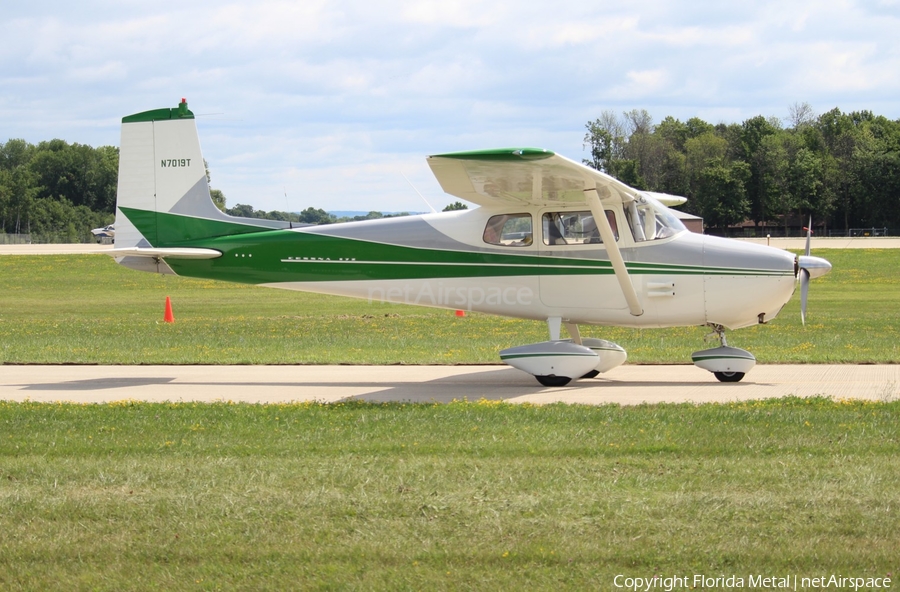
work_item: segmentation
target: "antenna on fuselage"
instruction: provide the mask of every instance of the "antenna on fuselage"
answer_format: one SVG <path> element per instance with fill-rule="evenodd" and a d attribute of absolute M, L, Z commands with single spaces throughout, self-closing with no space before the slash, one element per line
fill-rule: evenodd
<path fill-rule="evenodd" d="M 289 202 L 286 191 L 286 186 L 283 186 L 283 190 L 286 203 L 286 213 L 288 217 L 289 227 L 289 229 L 292 229 L 292 223 Z"/>
<path fill-rule="evenodd" d="M 401 170 L 400 174 L 414 190 L 426 204 L 430 209 L 432 213 L 437 213 L 437 211 L 417 189 L 405 175 Z"/>

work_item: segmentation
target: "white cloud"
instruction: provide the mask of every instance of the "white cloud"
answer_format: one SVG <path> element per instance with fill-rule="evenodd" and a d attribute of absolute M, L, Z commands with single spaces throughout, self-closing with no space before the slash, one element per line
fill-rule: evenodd
<path fill-rule="evenodd" d="M 606 96 L 616 101 L 645 101 L 666 89 L 669 81 L 669 75 L 664 70 L 656 69 L 654 70 L 630 71 L 625 74 L 626 81 L 622 84 L 610 88 Z"/>
<path fill-rule="evenodd" d="M 505 21 L 510 11 L 509 3 L 499 1 L 493 2 L 484 2 L 477 0 L 449 0 L 438 2 L 426 2 L 413 0 L 405 3 L 398 11 L 400 18 L 413 24 L 463 28 L 481 28 L 494 26 Z"/>

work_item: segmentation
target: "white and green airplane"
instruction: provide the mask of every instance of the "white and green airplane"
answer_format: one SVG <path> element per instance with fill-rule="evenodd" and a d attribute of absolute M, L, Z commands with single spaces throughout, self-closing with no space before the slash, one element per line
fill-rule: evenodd
<path fill-rule="evenodd" d="M 120 264 L 139 270 L 384 301 L 474 311 L 547 322 L 549 341 L 501 350 L 501 360 L 532 375 L 544 386 L 561 386 L 573 379 L 589 378 L 624 363 L 627 353 L 618 345 L 602 339 L 580 338 L 578 324 L 637 327 L 710 326 L 721 346 L 693 353 L 693 362 L 726 382 L 739 381 L 756 363 L 752 353 L 727 345 L 724 331 L 771 321 L 791 297 L 799 279 L 804 315 L 808 280 L 829 272 L 831 264 L 808 254 L 798 257 L 783 250 L 689 232 L 667 206 L 685 202 L 684 198 L 636 190 L 601 172 L 540 148 L 512 148 L 434 155 L 427 161 L 445 192 L 481 207 L 468 210 L 319 226 L 234 217 L 222 213 L 212 203 L 194 116 L 183 99 L 178 107 L 147 111 L 122 118 L 114 257 Z M 561 326 L 566 327 L 571 339 L 561 339 Z"/>

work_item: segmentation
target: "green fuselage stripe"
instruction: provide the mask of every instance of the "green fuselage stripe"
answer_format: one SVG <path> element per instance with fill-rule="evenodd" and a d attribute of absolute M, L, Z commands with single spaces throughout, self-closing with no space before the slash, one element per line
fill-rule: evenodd
<path fill-rule="evenodd" d="M 595 357 L 595 354 L 591 353 L 531 353 L 529 354 L 521 354 L 501 355 L 501 360 L 531 358 L 542 357 L 540 358 L 557 357 Z"/>
<path fill-rule="evenodd" d="M 223 253 L 222 257 L 207 260 L 167 259 L 169 266 L 179 275 L 254 284 L 296 282 L 435 279 L 447 278 L 552 275 L 606 275 L 615 273 L 608 260 L 582 259 L 541 254 L 505 254 L 493 252 L 422 248 L 330 236 L 318 233 L 293 230 L 264 230 L 248 225 L 121 208 L 136 227 L 156 247 L 189 247 L 214 249 Z M 792 271 L 765 269 L 710 268 L 701 266 L 637 263 L 626 263 L 630 274 L 721 275 L 754 275 L 777 276 L 791 275 Z"/>

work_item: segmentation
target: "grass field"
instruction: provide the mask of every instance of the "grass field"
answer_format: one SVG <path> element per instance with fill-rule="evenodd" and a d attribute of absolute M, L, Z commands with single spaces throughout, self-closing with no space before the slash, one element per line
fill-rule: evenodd
<path fill-rule="evenodd" d="M 105 256 L 0 256 L 0 363 L 292 364 L 297 363 L 454 364 L 499 363 L 499 349 L 547 339 L 545 323 L 473 314 L 457 319 L 452 311 L 404 306 L 135 272 L 121 267 Z M 833 273 L 812 282 L 808 326 L 802 327 L 799 318 L 799 294 L 771 324 L 729 333 L 729 343 L 753 352 L 761 363 L 891 363 L 900 361 L 900 250 L 830 250 L 825 253 L 834 266 Z M 630 363 L 689 363 L 691 352 L 709 346 L 703 339 L 706 328 L 694 327 L 657 330 L 639 330 L 610 327 L 584 327 L 583 334 L 613 340 L 627 349 Z M 162 323 L 164 298 L 171 296 L 177 321 L 173 326 Z"/>
<path fill-rule="evenodd" d="M 784 400 L 724 405 L 564 406 L 535 407 L 482 402 L 441 405 L 309 404 L 289 405 L 159 404 L 64 405 L 0 403 L 0 590 L 614 590 L 614 576 L 818 576 L 885 577 L 900 570 L 900 472 L 895 469 L 900 446 L 900 403 L 834 402 L 826 399 Z"/>

